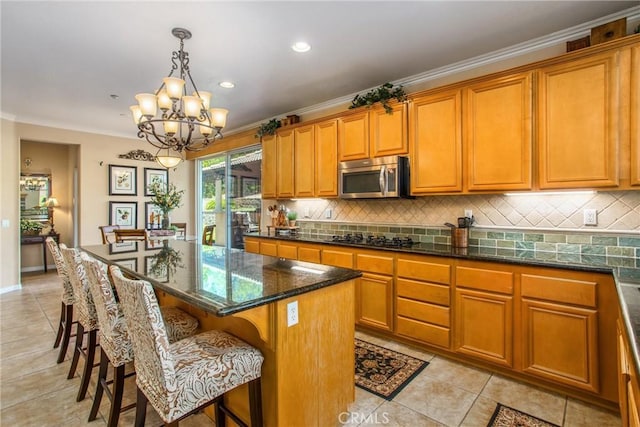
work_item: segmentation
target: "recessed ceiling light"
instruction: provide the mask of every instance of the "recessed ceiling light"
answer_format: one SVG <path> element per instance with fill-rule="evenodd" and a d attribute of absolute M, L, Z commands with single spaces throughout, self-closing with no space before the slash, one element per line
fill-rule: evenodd
<path fill-rule="evenodd" d="M 119 95 L 115 94 L 110 94 L 112 95 L 109 95 L 111 99 L 115 100 L 119 99 Z"/>
<path fill-rule="evenodd" d="M 308 51 L 312 48 L 309 44 L 305 42 L 300 41 L 295 43 L 290 47 L 296 52 L 303 53 Z"/>
<path fill-rule="evenodd" d="M 235 86 L 236 85 L 232 82 L 228 81 L 223 81 L 219 83 L 219 86 L 225 88 L 234 88 Z"/>

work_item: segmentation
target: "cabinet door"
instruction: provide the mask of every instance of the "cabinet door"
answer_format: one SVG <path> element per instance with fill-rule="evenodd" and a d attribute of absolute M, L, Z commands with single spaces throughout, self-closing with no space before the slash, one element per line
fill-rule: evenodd
<path fill-rule="evenodd" d="M 462 190 L 462 131 L 461 94 L 460 90 L 455 90 L 427 96 L 414 99 L 410 104 L 409 111 L 409 120 L 411 124 L 409 131 L 411 172 L 410 176 L 411 184 L 411 194 L 416 195 L 437 192 L 457 192 Z"/>
<path fill-rule="evenodd" d="M 294 134 L 293 130 L 288 130 L 277 133 L 277 168 L 276 172 L 277 182 L 277 198 L 294 197 Z"/>
<path fill-rule="evenodd" d="M 512 190 L 531 189 L 532 185 L 532 128 L 531 124 L 532 104 L 532 73 L 524 73 L 475 84 L 465 89 L 464 137 L 466 150 L 467 186 L 468 190 Z"/>
<path fill-rule="evenodd" d="M 245 252 L 252 253 L 256 253 L 256 254 L 260 253 L 260 243 L 258 240 L 250 239 L 245 239 Z"/>
<path fill-rule="evenodd" d="M 599 392 L 598 369 L 597 314 L 595 310 L 581 308 L 523 298 L 522 305 L 522 326 L 524 371 L 558 382 L 594 392 Z"/>
<path fill-rule="evenodd" d="M 368 273 L 364 273 L 362 277 L 356 281 L 356 319 L 357 323 L 380 329 L 392 331 L 392 310 L 393 278 L 389 276 L 376 275 Z"/>
<path fill-rule="evenodd" d="M 372 157 L 377 157 L 393 155 L 406 155 L 408 152 L 406 103 L 399 103 L 391 106 L 392 110 L 391 114 L 387 113 L 383 107 L 376 107 L 370 111 L 370 153 Z"/>
<path fill-rule="evenodd" d="M 630 127 L 631 133 L 630 137 L 631 149 L 631 185 L 640 185 L 640 45 L 631 49 L 631 56 L 632 60 L 631 67 L 631 102 Z"/>
<path fill-rule="evenodd" d="M 343 161 L 365 159 L 369 158 L 369 110 L 364 110 L 358 113 L 345 116 L 340 118 L 338 122 L 339 126 L 338 141 L 338 145 L 339 161 Z"/>
<path fill-rule="evenodd" d="M 336 197 L 338 194 L 337 168 L 338 144 L 338 125 L 336 120 L 326 121 L 315 125 L 315 191 L 317 197 Z"/>
<path fill-rule="evenodd" d="M 283 258 L 297 260 L 299 255 L 297 254 L 298 248 L 296 244 L 291 244 L 282 242 L 278 242 L 277 253 L 279 258 Z"/>
<path fill-rule="evenodd" d="M 315 152 L 314 145 L 314 125 L 295 128 L 294 134 L 294 155 L 295 161 L 294 165 L 295 173 L 295 197 L 314 197 L 315 166 L 314 157 Z"/>
<path fill-rule="evenodd" d="M 262 184 L 261 182 L 262 190 L 262 199 L 272 199 L 277 197 L 277 184 L 276 180 L 277 162 L 277 157 L 276 140 L 275 136 L 266 136 L 262 138 Z"/>
<path fill-rule="evenodd" d="M 613 52 L 543 68 L 539 70 L 538 87 L 538 145 L 539 185 L 541 189 L 605 187 L 618 185 L 618 164 L 617 160 L 619 117 L 618 106 L 618 52 Z"/>
<path fill-rule="evenodd" d="M 512 296 L 462 289 L 456 289 L 456 298 L 454 331 L 455 341 L 455 351 L 504 366 L 513 367 L 513 300 Z"/>
<path fill-rule="evenodd" d="M 268 242 L 266 241 L 261 241 L 260 244 L 260 254 L 274 257 L 278 256 L 277 242 L 273 241 Z"/>

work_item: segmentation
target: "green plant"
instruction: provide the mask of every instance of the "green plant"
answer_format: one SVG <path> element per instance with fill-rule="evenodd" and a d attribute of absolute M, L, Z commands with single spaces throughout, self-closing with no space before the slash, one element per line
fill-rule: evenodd
<path fill-rule="evenodd" d="M 297 219 L 297 213 L 295 211 L 291 211 L 287 213 L 287 219 L 293 221 Z"/>
<path fill-rule="evenodd" d="M 390 83 L 385 83 L 378 88 L 370 91 L 363 95 L 357 94 L 352 101 L 352 105 L 348 108 L 352 109 L 364 106 L 369 107 L 376 103 L 380 102 L 384 108 L 387 114 L 392 114 L 392 109 L 388 104 L 389 100 L 394 98 L 399 102 L 404 102 L 407 100 L 407 96 L 401 84 L 394 89 L 394 85 Z"/>
<path fill-rule="evenodd" d="M 266 135 L 274 135 L 277 129 L 281 126 L 281 122 L 274 118 L 265 123 L 262 123 L 255 134 L 255 138 L 261 138 Z"/>
<path fill-rule="evenodd" d="M 20 229 L 22 233 L 27 232 L 35 232 L 39 233 L 44 227 L 42 223 L 35 221 L 27 219 L 22 218 L 20 221 Z"/>
<path fill-rule="evenodd" d="M 178 190 L 174 184 L 169 184 L 168 186 L 162 182 L 154 182 L 148 186 L 149 192 L 153 193 L 150 201 L 155 205 L 166 215 L 172 210 L 180 206 L 181 206 L 181 201 L 184 194 L 184 190 Z"/>

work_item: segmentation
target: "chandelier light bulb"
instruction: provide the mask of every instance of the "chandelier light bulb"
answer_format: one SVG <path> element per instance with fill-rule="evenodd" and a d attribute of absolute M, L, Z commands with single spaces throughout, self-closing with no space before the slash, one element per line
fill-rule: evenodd
<path fill-rule="evenodd" d="M 183 94 L 183 89 L 185 85 L 185 81 L 183 79 L 174 77 L 167 77 L 163 79 L 164 86 L 165 84 L 166 91 L 169 97 L 174 100 L 178 100 Z"/>
<path fill-rule="evenodd" d="M 200 133 L 204 136 L 210 136 L 213 130 L 208 119 L 205 119 L 200 126 Z"/>
<path fill-rule="evenodd" d="M 198 96 L 198 93 L 201 100 L 202 106 L 201 108 L 205 110 L 209 110 L 210 106 L 210 101 L 213 95 L 209 92 L 203 91 L 193 92 L 193 96 Z"/>
<path fill-rule="evenodd" d="M 163 122 L 163 127 L 165 131 L 165 132 L 168 136 L 172 136 L 176 134 L 179 128 L 179 123 L 180 122 L 167 120 Z"/>
<path fill-rule="evenodd" d="M 142 115 L 150 118 L 156 115 L 157 107 L 157 100 L 154 94 L 145 93 L 141 93 L 136 95 L 135 97 L 139 104 L 139 108 Z"/>
<path fill-rule="evenodd" d="M 139 105 L 133 105 L 129 107 L 132 113 L 132 116 L 135 124 L 137 125 L 140 123 L 142 116 Z"/>
<path fill-rule="evenodd" d="M 218 128 L 224 128 L 226 124 L 226 120 L 228 112 L 228 110 L 221 108 L 211 108 L 210 113 L 212 122 L 212 126 Z"/>
<path fill-rule="evenodd" d="M 196 118 L 200 116 L 202 103 L 200 98 L 196 96 L 183 96 L 182 98 L 184 110 L 185 115 L 190 118 Z"/>
<path fill-rule="evenodd" d="M 171 99 L 168 94 L 166 90 L 162 90 L 158 93 L 157 98 L 158 106 L 161 110 L 166 111 L 172 108 L 173 101 Z"/>

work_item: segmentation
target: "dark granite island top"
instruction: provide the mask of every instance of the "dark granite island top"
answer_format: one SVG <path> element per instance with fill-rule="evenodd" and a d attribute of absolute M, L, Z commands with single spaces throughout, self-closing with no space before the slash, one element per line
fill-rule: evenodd
<path fill-rule="evenodd" d="M 361 273 L 354 270 L 283 259 L 248 253 L 237 249 L 228 250 L 222 247 L 201 245 L 197 243 L 177 240 L 129 242 L 81 247 L 84 251 L 108 264 L 117 264 L 124 271 L 137 278 L 149 281 L 156 289 L 161 290 L 207 312 L 220 316 L 225 316 L 360 277 Z"/>

